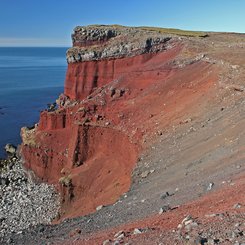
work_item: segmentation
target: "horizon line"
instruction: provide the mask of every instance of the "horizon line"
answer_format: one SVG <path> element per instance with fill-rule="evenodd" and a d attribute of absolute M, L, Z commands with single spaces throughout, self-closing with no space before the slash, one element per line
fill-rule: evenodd
<path fill-rule="evenodd" d="M 0 47 L 67 47 L 72 46 L 72 45 L 71 41 L 63 38 L 33 38 L 27 37 L 28 38 L 23 38 L 15 37 L 17 38 L 11 37 L 0 37 Z"/>

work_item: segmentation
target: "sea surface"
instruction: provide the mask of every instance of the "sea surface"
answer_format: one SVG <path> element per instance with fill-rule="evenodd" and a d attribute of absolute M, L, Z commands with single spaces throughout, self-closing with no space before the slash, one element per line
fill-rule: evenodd
<path fill-rule="evenodd" d="M 0 158 L 5 157 L 4 149 L 3 149 L 6 143 L 11 143 L 16 145 L 21 143 L 20 132 L 21 127 L 26 126 L 31 126 L 38 122 L 40 111 L 47 108 L 47 104 L 55 101 L 59 94 L 63 92 L 65 74 L 67 65 L 65 55 L 67 48 L 14 48 L 0 48 Z"/>

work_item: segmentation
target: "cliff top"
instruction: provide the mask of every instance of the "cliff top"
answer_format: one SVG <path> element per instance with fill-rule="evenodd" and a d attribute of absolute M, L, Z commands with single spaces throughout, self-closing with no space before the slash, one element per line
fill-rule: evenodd
<path fill-rule="evenodd" d="M 183 37 L 197 37 L 202 38 L 207 36 L 207 34 L 203 32 L 188 31 L 173 29 L 154 27 L 129 27 L 118 25 L 90 25 L 88 26 L 79 26 L 75 27 L 72 35 L 73 47 L 67 51 L 67 59 L 68 63 L 72 63 L 84 61 L 96 60 L 110 58 L 117 58 L 133 56 L 145 53 L 157 52 L 165 49 L 174 42 L 168 42 L 172 39 L 174 41 Z"/>
<path fill-rule="evenodd" d="M 159 27 L 143 26 L 134 27 L 119 25 L 116 24 L 112 25 L 101 25 L 93 24 L 95 25 L 82 26 L 78 26 L 74 28 L 74 32 L 76 32 L 82 29 L 89 30 L 114 30 L 124 32 L 129 32 L 133 30 L 135 31 L 142 32 L 154 33 L 163 34 L 192 37 L 206 37 L 208 33 L 200 31 L 180 30 L 182 29 L 168 28 Z"/>

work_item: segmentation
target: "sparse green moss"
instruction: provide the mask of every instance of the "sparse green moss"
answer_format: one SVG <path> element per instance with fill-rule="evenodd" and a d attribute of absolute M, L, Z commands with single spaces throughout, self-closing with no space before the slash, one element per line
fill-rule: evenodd
<path fill-rule="evenodd" d="M 137 27 L 138 29 L 150 31 L 158 32 L 162 34 L 166 33 L 167 34 L 172 34 L 182 36 L 199 37 L 204 37 L 208 36 L 208 34 L 204 32 L 194 31 L 183 30 L 177 29 L 169 28 L 153 27 L 144 26 L 140 27 Z"/>

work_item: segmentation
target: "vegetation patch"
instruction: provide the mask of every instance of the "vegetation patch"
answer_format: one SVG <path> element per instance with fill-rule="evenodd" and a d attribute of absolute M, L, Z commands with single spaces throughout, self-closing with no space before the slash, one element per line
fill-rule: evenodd
<path fill-rule="evenodd" d="M 171 28 L 152 27 L 151 27 L 144 26 L 140 27 L 136 27 L 142 30 L 151 31 L 157 32 L 163 34 L 171 34 L 181 36 L 198 37 L 207 37 L 208 35 L 208 34 L 204 32 L 196 31 L 183 30 Z"/>

